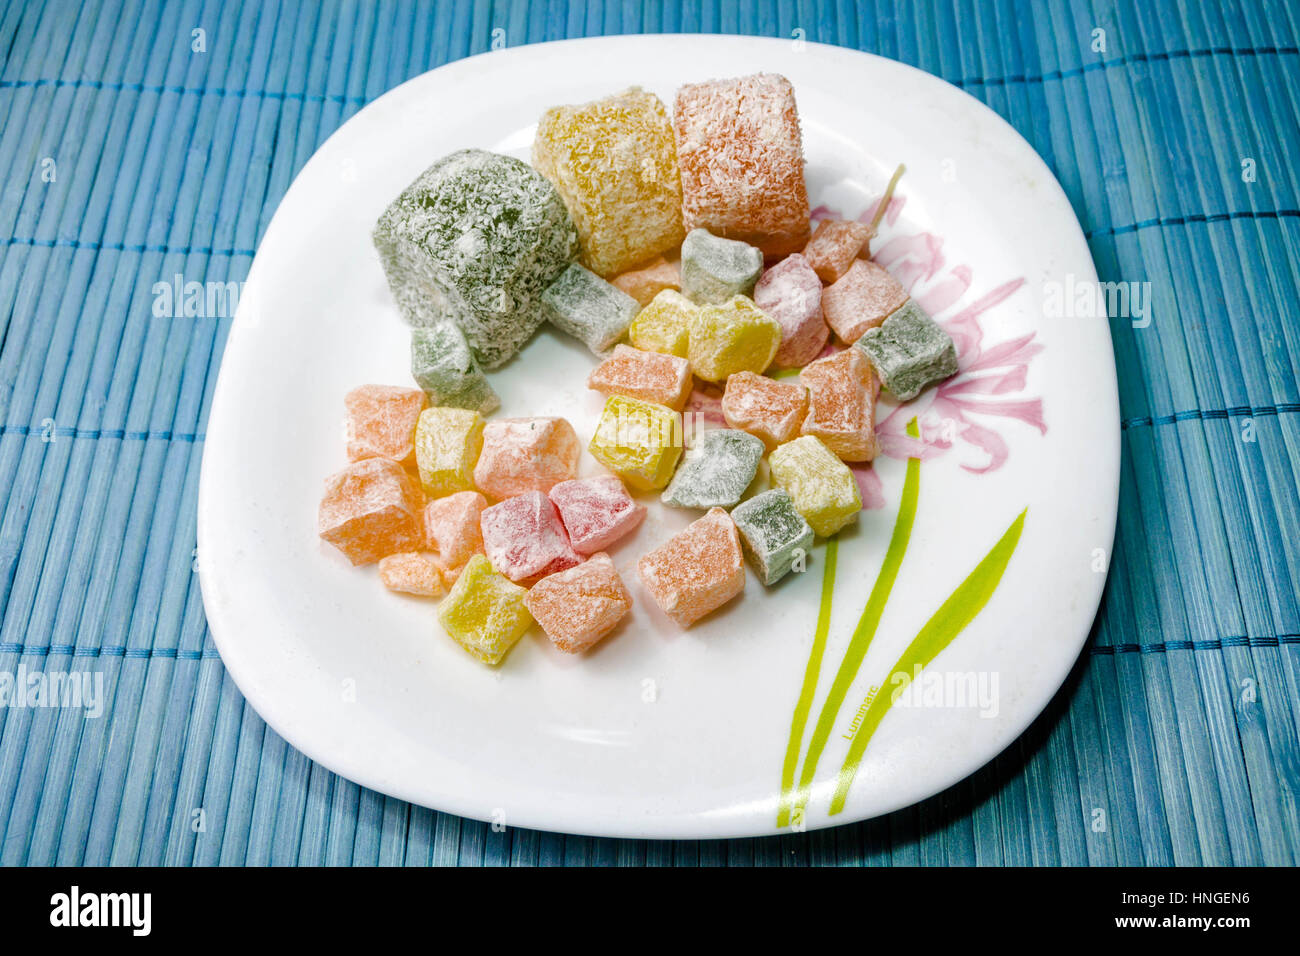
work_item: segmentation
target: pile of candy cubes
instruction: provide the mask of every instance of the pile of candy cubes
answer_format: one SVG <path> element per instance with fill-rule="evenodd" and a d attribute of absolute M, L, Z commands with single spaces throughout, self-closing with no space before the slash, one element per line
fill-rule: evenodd
<path fill-rule="evenodd" d="M 434 162 L 380 216 L 373 238 L 395 299 L 411 330 L 412 387 L 364 384 L 346 395 L 348 465 L 328 479 L 319 511 L 318 534 L 356 565 L 377 563 L 380 580 L 392 591 L 436 599 L 440 628 L 480 662 L 497 665 L 535 622 L 557 649 L 582 653 L 616 630 L 634 600 L 608 551 L 637 531 L 652 494 L 668 507 L 700 511 L 699 518 L 634 563 L 643 591 L 663 615 L 685 629 L 744 593 L 747 561 L 767 588 L 806 566 L 815 538 L 833 536 L 856 520 L 863 503 L 849 463 L 871 462 L 876 452 L 875 405 L 881 387 L 900 402 L 958 371 L 953 341 L 870 256 L 873 227 L 857 222 L 810 219 L 799 121 L 792 85 L 780 75 L 760 74 L 682 86 L 671 111 L 658 97 L 635 88 L 585 105 L 554 107 L 540 119 L 530 163 L 480 150 L 462 150 Z M 593 433 L 581 437 L 563 417 L 489 417 L 502 405 L 486 374 L 513 357 L 545 322 L 596 355 L 587 386 L 604 397 L 604 410 Z M 705 430 L 686 445 L 683 412 L 700 383 L 719 390 L 725 426 Z M 584 449 L 607 473 L 579 478 Z"/>

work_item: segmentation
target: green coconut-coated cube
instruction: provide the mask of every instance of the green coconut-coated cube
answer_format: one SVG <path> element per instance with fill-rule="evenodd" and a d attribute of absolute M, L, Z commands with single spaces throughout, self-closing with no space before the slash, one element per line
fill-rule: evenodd
<path fill-rule="evenodd" d="M 908 300 L 888 316 L 879 327 L 868 329 L 856 343 L 869 360 L 884 388 L 901 401 L 911 400 L 930 384 L 941 381 L 957 373 L 958 367 L 955 345 L 951 337 L 912 300 Z"/>
<path fill-rule="evenodd" d="M 528 340 L 542 320 L 537 300 L 577 251 L 577 236 L 563 201 L 553 185 L 523 161 L 473 148 L 452 153 L 433 164 L 397 197 L 381 216 L 372 236 L 400 311 L 413 326 L 432 326 L 447 318 L 459 325 L 476 359 L 488 370 L 502 365 Z"/>

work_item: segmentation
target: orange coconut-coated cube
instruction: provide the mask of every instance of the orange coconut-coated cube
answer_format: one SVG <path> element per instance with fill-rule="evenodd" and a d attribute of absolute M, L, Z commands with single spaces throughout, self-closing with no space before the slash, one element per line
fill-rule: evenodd
<path fill-rule="evenodd" d="M 530 491 L 549 491 L 556 483 L 575 477 L 581 446 L 575 431 L 566 419 L 554 417 L 534 417 L 497 420 L 487 423 L 483 432 L 483 444 L 474 472 L 474 484 L 490 497 L 501 500 Z"/>
<path fill-rule="evenodd" d="M 681 627 L 687 627 L 743 592 L 745 580 L 742 551 L 737 528 L 725 509 L 714 507 L 665 543 L 638 560 L 638 573 L 645 587 L 660 608 Z"/>
<path fill-rule="evenodd" d="M 590 372 L 587 382 L 588 387 L 606 396 L 617 394 L 659 404 L 680 411 L 691 393 L 693 382 L 690 366 L 686 359 L 659 352 L 646 351 L 620 344 L 615 347 L 611 355 Z"/>
<path fill-rule="evenodd" d="M 670 262 L 661 256 L 646 266 L 620 274 L 609 281 L 617 288 L 634 298 L 644 308 L 658 293 L 666 289 L 680 290 L 680 273 L 678 265 Z"/>
<path fill-rule="evenodd" d="M 772 73 L 683 85 L 677 92 L 673 117 L 681 178 L 684 230 L 703 228 L 717 236 L 744 241 L 773 257 L 800 251 L 809 239 L 810 227 L 800 128 L 793 87 L 786 78 Z"/>
<path fill-rule="evenodd" d="M 804 385 L 793 382 L 783 382 L 747 371 L 734 374 L 728 378 L 721 402 L 722 413 L 729 426 L 746 431 L 762 440 L 768 451 L 796 436 L 803 421 L 808 407 L 808 393 Z"/>
<path fill-rule="evenodd" d="M 572 568 L 552 574 L 535 584 L 524 600 L 525 605 L 551 641 L 561 650 L 571 653 L 578 653 L 592 647 L 613 629 L 631 609 L 631 597 L 609 556 L 602 552 L 594 554 L 583 563 Z"/>
<path fill-rule="evenodd" d="M 380 559 L 378 569 L 381 581 L 389 590 L 425 597 L 437 597 L 445 593 L 448 583 L 445 576 L 447 569 L 437 555 L 426 551 L 416 552 L 405 552 L 386 556 Z"/>
<path fill-rule="evenodd" d="M 822 281 L 829 283 L 835 282 L 846 273 L 873 236 L 873 230 L 869 225 L 858 221 L 836 220 L 821 220 L 802 253 Z"/>
<path fill-rule="evenodd" d="M 840 339 L 847 344 L 854 344 L 868 329 L 878 326 L 908 299 L 907 292 L 889 272 L 874 262 L 857 259 L 842 277 L 823 291 L 821 304 L 825 320 Z"/>
<path fill-rule="evenodd" d="M 424 543 L 424 532 L 421 518 L 422 496 L 412 477 L 397 462 L 384 458 L 370 458 L 351 464 L 327 479 L 325 492 L 318 511 L 318 530 L 321 537 L 344 553 L 354 565 L 371 563 L 386 555 L 419 549 Z"/>
<path fill-rule="evenodd" d="M 871 366 L 859 349 L 849 348 L 813 362 L 801 371 L 800 379 L 809 391 L 808 411 L 801 425 L 801 434 L 816 436 L 843 461 L 869 461 L 875 456 L 874 415 L 875 391 Z"/>
<path fill-rule="evenodd" d="M 345 396 L 347 419 L 347 455 L 352 462 L 372 458 L 388 458 L 412 470 L 415 466 L 415 430 L 420 413 L 428 404 L 427 397 L 421 389 L 372 384 L 356 387 Z"/>
<path fill-rule="evenodd" d="M 479 492 L 465 491 L 428 502 L 424 510 L 424 524 L 428 545 L 436 551 L 449 570 L 459 570 L 475 553 L 484 553 L 480 522 L 482 512 L 488 505 L 487 499 Z"/>

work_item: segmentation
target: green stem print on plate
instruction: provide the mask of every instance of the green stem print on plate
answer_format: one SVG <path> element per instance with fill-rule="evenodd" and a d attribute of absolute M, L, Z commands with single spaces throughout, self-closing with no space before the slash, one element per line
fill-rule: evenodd
<path fill-rule="evenodd" d="M 812 648 L 806 667 L 803 682 L 792 718 L 790 734 L 783 766 L 781 798 L 778 810 L 778 827 L 783 828 L 789 825 L 792 793 L 804 732 L 814 696 L 825 648 L 831 613 L 833 591 L 836 571 L 838 542 L 835 537 L 827 541 L 818 618 Z"/>
<path fill-rule="evenodd" d="M 900 504 L 891 539 L 880 570 L 822 708 L 812 735 L 800 778 L 793 813 L 797 821 L 802 819 L 817 766 L 846 695 L 855 678 L 881 618 L 907 549 L 915 517 L 919 490 L 919 458 L 908 458 Z M 915 416 L 906 427 L 909 437 L 920 437 Z M 830 599 L 824 593 L 823 604 L 829 617 Z M 788 798 L 783 794 L 782 807 L 786 807 Z M 806 689 L 810 698 L 814 687 Z"/>
<path fill-rule="evenodd" d="M 998 586 L 1009 561 L 1017 547 L 1027 512 L 1025 508 L 988 553 L 926 623 L 891 669 L 889 682 L 894 683 L 901 673 L 905 682 L 896 693 L 885 693 L 884 684 L 872 700 L 853 738 L 839 775 L 829 810 L 830 816 L 841 812 L 868 742 L 897 695 L 920 669 L 928 666 L 983 609 Z"/>

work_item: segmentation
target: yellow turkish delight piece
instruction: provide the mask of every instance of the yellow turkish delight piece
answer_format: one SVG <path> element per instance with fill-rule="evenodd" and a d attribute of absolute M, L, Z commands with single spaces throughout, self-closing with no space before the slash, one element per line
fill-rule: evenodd
<path fill-rule="evenodd" d="M 658 292 L 651 301 L 638 312 L 629 329 L 629 337 L 633 346 L 641 350 L 670 354 L 683 358 L 687 357 L 690 322 L 698 310 L 697 306 L 683 294 L 675 290 L 668 289 Z"/>
<path fill-rule="evenodd" d="M 682 198 L 675 137 L 667 108 L 656 95 L 635 88 L 581 106 L 561 106 L 550 109 L 541 117 L 532 151 L 532 165 L 557 187 L 578 231 L 582 263 L 602 277 L 615 275 L 680 245 L 684 236 L 681 215 Z"/>
<path fill-rule="evenodd" d="M 692 317 L 689 332 L 688 357 L 694 374 L 707 381 L 721 383 L 730 375 L 744 370 L 760 374 L 771 364 L 781 341 L 781 325 L 765 314 L 746 296 L 737 295 L 725 303 L 701 306 Z"/>
<path fill-rule="evenodd" d="M 436 407 L 423 410 L 417 422 L 415 438 L 417 464 L 422 484 L 427 496 L 433 498 L 468 490 L 474 490 L 473 473 L 483 442 L 484 418 L 476 411 L 446 407 Z"/>
<path fill-rule="evenodd" d="M 862 507 L 859 489 L 849 468 L 816 436 L 806 435 L 779 446 L 768 457 L 772 485 L 787 491 L 796 509 L 819 536 L 826 537 L 834 534 L 855 520 Z"/>
<path fill-rule="evenodd" d="M 493 568 L 490 561 L 483 554 L 475 554 L 468 562 L 448 595 L 438 607 L 438 619 L 445 631 L 467 651 L 482 662 L 492 665 L 498 664 L 529 628 L 533 619 L 523 602 L 528 590 L 513 583 Z"/>
<path fill-rule="evenodd" d="M 640 490 L 657 490 L 667 484 L 682 453 L 682 428 L 680 414 L 665 406 L 614 394 L 607 399 L 596 432 L 589 445 L 589 451 L 601 463 L 624 479 L 626 483 Z"/>

